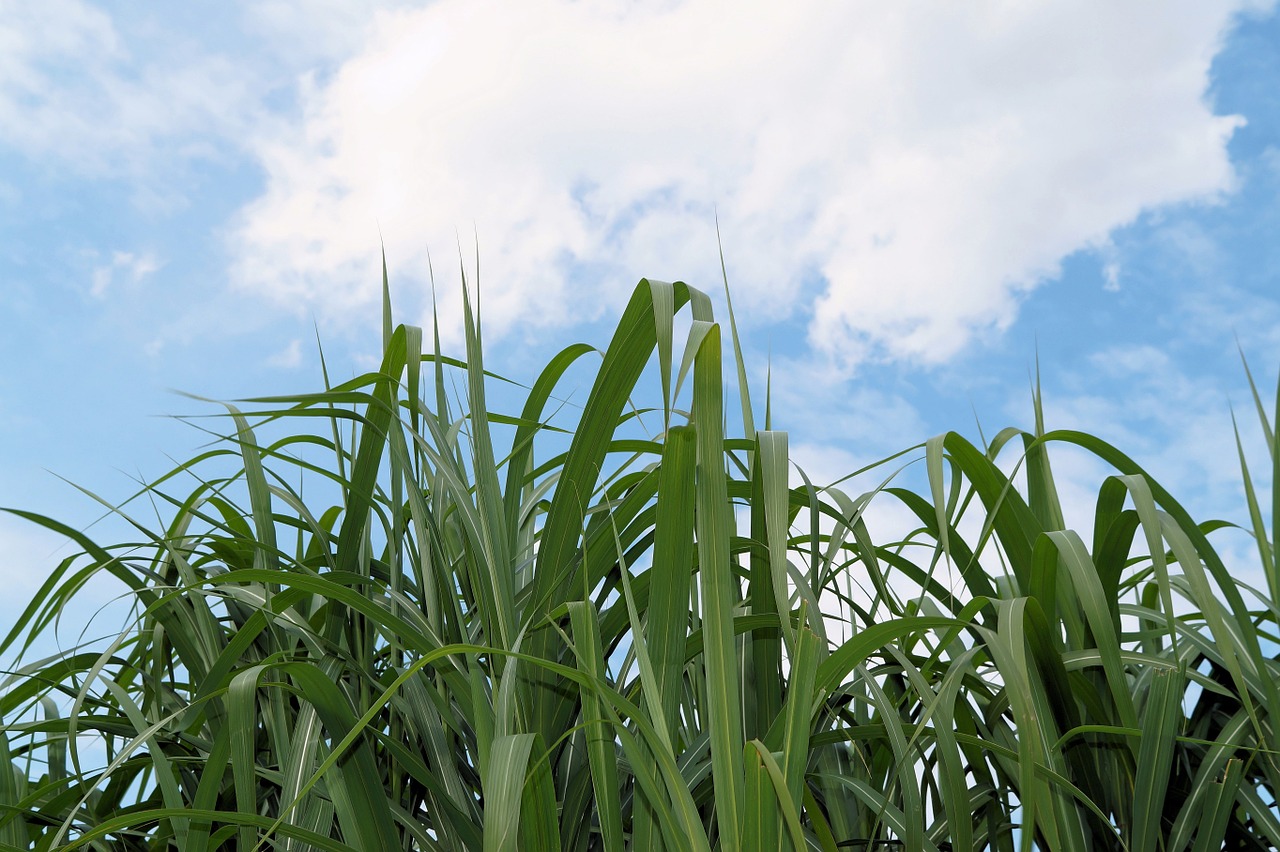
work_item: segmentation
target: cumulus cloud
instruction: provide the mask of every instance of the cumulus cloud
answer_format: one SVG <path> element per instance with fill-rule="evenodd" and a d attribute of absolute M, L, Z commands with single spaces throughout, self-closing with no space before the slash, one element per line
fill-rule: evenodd
<path fill-rule="evenodd" d="M 467 253 L 478 231 L 488 322 L 499 329 L 581 321 L 613 308 L 639 276 L 679 277 L 713 288 L 719 277 L 713 221 L 718 209 L 736 292 L 757 316 L 808 316 L 811 343 L 846 368 L 870 356 L 943 362 L 975 337 L 1008 327 L 1025 292 L 1054 275 L 1064 255 L 1097 244 L 1144 209 L 1230 192 L 1234 177 L 1225 146 L 1241 118 L 1215 115 L 1205 98 L 1211 61 L 1243 5 L 1239 2 L 971 4 L 953 8 L 900 3 L 749 5 L 713 0 L 639 4 L 537 0 L 522 4 L 441 0 L 423 8 L 379 13 L 359 53 L 330 75 L 304 82 L 302 125 L 253 142 L 268 179 L 264 194 L 245 210 L 233 237 L 240 286 L 335 316 L 377 299 L 377 235 L 384 237 L 393 274 L 425 281 L 428 247 L 451 268 L 459 232 Z"/>

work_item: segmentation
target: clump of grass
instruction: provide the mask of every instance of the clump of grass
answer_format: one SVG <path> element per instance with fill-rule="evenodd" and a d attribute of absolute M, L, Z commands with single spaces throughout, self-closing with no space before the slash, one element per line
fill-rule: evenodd
<path fill-rule="evenodd" d="M 1085 433 L 1004 431 L 983 448 L 951 432 L 906 452 L 923 456 L 930 486 L 921 494 L 888 481 L 865 495 L 792 483 L 786 433 L 755 424 L 735 332 L 729 333 L 741 400 L 725 401 L 725 335 L 704 292 L 646 279 L 633 292 L 579 410 L 558 401 L 559 385 L 594 349 L 570 345 L 539 372 L 516 415 L 489 410 L 480 326 L 466 303 L 466 358 L 451 361 L 416 328 L 386 321 L 380 368 L 320 392 L 227 405 L 225 441 L 144 489 L 169 521 L 161 527 L 137 524 L 140 542 L 101 545 L 51 519 L 15 512 L 77 540 L 84 551 L 62 563 L 0 645 L 0 656 L 22 656 L 95 574 L 114 574 L 137 603 L 133 619 L 112 643 L 19 664 L 4 677 L 0 708 L 0 849 L 203 850 L 502 850 L 1047 849 L 1212 850 L 1280 847 L 1276 634 L 1280 585 L 1259 499 L 1243 469 L 1266 589 L 1250 590 L 1230 575 L 1202 526 L 1122 452 Z M 1115 469 L 1099 486 L 1091 542 L 1069 529 L 1058 501 L 1048 452 L 1062 442 L 1086 449 Z M 864 517 L 871 500 L 898 501 L 917 521 L 908 535 L 879 539 Z M 1255 390 L 1273 472 L 1278 438 Z M 1026 477 L 1019 488 L 996 463 L 1013 453 Z"/>

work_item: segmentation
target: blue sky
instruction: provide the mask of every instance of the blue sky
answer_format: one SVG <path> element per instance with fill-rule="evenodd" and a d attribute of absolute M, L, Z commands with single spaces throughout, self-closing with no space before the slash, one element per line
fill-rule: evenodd
<path fill-rule="evenodd" d="M 718 292 L 717 215 L 739 320 L 757 388 L 771 359 L 779 426 L 791 431 L 793 456 L 823 481 L 945 430 L 1030 425 L 1029 376 L 1039 355 L 1049 426 L 1087 429 L 1114 441 L 1147 466 L 1199 515 L 1244 520 L 1227 405 L 1250 413 L 1237 339 L 1268 393 L 1280 361 L 1280 23 L 1274 2 L 984 3 L 932 7 L 917 3 L 750 4 L 718 2 L 294 2 L 151 4 L 0 1 L 0 504 L 44 512 L 85 528 L 101 513 L 60 476 L 116 501 L 202 444 L 203 435 L 165 415 L 211 412 L 169 389 L 226 399 L 319 387 L 316 328 L 339 377 L 367 369 L 377 350 L 380 240 L 384 241 L 402 321 L 426 319 L 428 252 L 436 270 L 447 340 L 458 343 L 458 245 L 481 256 L 489 366 L 516 379 L 573 339 L 603 344 L 614 315 L 641 276 L 681 280 Z M 49 533 L 0 517 L 0 577 L 15 592 L 0 604 L 0 624 L 67 550 Z M 1064 498 L 1083 526 L 1104 468 L 1088 459 L 1063 453 Z M 109 541 L 120 529 L 106 522 L 92 531 Z"/>

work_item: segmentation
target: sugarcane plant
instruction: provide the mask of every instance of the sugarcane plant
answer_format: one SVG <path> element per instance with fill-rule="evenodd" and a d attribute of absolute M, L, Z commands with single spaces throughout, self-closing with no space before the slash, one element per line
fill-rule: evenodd
<path fill-rule="evenodd" d="M 1239 454 L 1263 587 L 1244 584 L 1209 540 L 1224 523 L 1199 524 L 1135 462 L 1094 435 L 1045 429 L 1036 392 L 1033 430 L 1004 429 L 987 444 L 950 431 L 882 462 L 878 486 L 864 493 L 816 484 L 793 463 L 767 403 L 758 428 L 735 324 L 717 322 L 709 295 L 682 283 L 639 281 L 604 351 L 579 343 L 558 352 L 526 388 L 486 372 L 480 323 L 464 281 L 465 357 L 443 355 L 438 332 L 393 323 L 384 268 L 383 357 L 377 370 L 313 393 L 248 400 L 220 407 L 218 442 L 139 490 L 164 522 L 141 522 L 126 502 L 111 508 L 138 533 L 132 542 L 101 543 L 55 519 L 9 510 L 77 542 L 0 643 L 0 850 L 667 850 L 1218 850 L 1280 847 L 1277 634 L 1280 581 L 1271 544 L 1280 511 L 1277 438 L 1255 386 L 1254 398 L 1270 458 L 1270 507 Z M 114 639 L 28 660 L 91 581 L 110 573 L 135 605 Z M 1098 485 L 1091 537 L 1074 532 L 1058 501 L 1049 451 L 1064 443 L 1091 452 L 1114 471 Z M 866 518 L 873 501 L 896 501 L 910 514 L 913 530 L 876 531 Z M 504 414 L 485 402 L 498 381 L 524 401 Z M 565 386 L 585 374 L 589 389 L 579 406 Z M 924 486 L 910 489 L 899 472 L 910 463 Z"/>

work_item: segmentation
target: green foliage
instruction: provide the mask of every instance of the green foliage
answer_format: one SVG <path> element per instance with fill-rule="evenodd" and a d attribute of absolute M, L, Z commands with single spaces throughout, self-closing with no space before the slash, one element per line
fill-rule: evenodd
<path fill-rule="evenodd" d="M 795 479 L 784 432 L 755 429 L 736 332 L 715 322 L 709 297 L 686 285 L 644 280 L 635 288 L 579 411 L 556 397 L 591 348 L 565 348 L 536 378 L 517 417 L 488 410 L 479 324 L 467 302 L 465 362 L 423 349 L 422 331 L 387 321 L 380 369 L 322 392 L 228 405 L 226 440 L 144 489 L 170 520 L 162 529 L 135 523 L 142 541 L 105 547 L 51 519 L 14 512 L 76 539 L 84 552 L 61 563 L 0 646 L 0 656 L 20 659 L 0 693 L 0 848 L 130 850 L 506 850 L 1043 849 L 1212 850 L 1280 847 L 1277 636 L 1279 580 L 1262 503 L 1240 455 L 1265 589 L 1250 590 L 1231 574 L 1200 526 L 1128 457 L 1089 434 L 1042 431 L 1008 429 L 982 448 L 951 432 L 923 445 L 927 493 L 886 483 L 861 496 Z M 138 607 L 115 641 L 31 662 L 21 660 L 96 573 L 121 580 Z M 1060 443 L 1087 450 L 1115 469 L 1098 487 L 1091 543 L 1066 526 L 1048 455 Z M 916 529 L 878 541 L 864 514 L 873 501 L 897 501 Z M 732 339 L 740 403 L 726 408 L 722 338 Z M 1255 390 L 1277 489 L 1277 436 Z"/>

